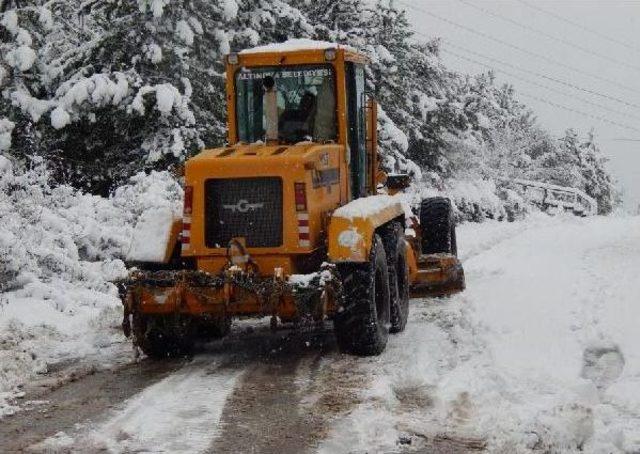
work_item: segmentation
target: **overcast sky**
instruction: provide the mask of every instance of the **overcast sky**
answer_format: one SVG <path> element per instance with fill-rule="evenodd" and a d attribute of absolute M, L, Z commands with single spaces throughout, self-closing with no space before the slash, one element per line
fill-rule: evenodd
<path fill-rule="evenodd" d="M 429 37 L 443 37 L 442 56 L 448 67 L 462 72 L 477 73 L 494 67 L 499 81 L 512 83 L 520 94 L 520 99 L 534 110 L 541 124 L 559 137 L 566 128 L 573 127 L 582 135 L 593 128 L 603 151 L 610 160 L 609 167 L 623 188 L 627 207 L 640 205 L 640 0 L 394 0 L 397 6 L 404 8 L 416 31 Z M 573 85 L 583 90 L 571 88 L 565 84 Z M 427 39 L 417 34 L 416 39 Z M 563 81 L 564 85 L 549 79 Z M 591 118 L 583 114 L 602 118 Z M 615 125 L 602 120 L 620 124 Z"/>

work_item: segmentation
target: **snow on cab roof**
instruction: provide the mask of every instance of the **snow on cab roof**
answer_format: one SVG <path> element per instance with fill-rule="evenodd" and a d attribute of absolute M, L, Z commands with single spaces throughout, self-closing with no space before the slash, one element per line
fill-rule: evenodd
<path fill-rule="evenodd" d="M 238 53 L 242 54 L 257 53 L 280 52 L 288 52 L 304 50 L 322 50 L 334 48 L 337 49 L 343 49 L 356 52 L 356 49 L 350 46 L 324 41 L 320 41 L 308 39 L 292 39 L 281 43 L 277 43 L 260 46 L 243 50 Z"/>

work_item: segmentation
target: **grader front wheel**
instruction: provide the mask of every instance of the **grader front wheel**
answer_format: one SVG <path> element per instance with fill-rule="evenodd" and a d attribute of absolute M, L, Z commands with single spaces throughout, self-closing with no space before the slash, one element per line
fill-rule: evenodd
<path fill-rule="evenodd" d="M 409 273 L 407 263 L 407 244 L 404 233 L 404 228 L 400 222 L 393 222 L 386 230 L 383 235 L 383 240 L 387 257 L 390 289 L 391 311 L 391 323 L 390 332 L 395 333 L 402 332 L 405 328 L 408 319 L 409 307 Z"/>
<path fill-rule="evenodd" d="M 387 260 L 383 243 L 380 237 L 376 234 L 368 263 L 362 264 L 342 264 L 338 267 L 341 277 L 344 290 L 344 306 L 339 310 L 334 319 L 335 332 L 339 348 L 344 352 L 363 356 L 378 355 L 385 349 L 387 342 L 391 317 L 390 302 L 389 274 Z"/>

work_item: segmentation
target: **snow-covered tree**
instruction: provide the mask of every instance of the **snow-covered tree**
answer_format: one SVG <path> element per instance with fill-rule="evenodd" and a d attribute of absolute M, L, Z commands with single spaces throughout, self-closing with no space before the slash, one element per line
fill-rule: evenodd
<path fill-rule="evenodd" d="M 605 213 L 615 198 L 612 183 L 592 135 L 583 141 L 571 131 L 560 141 L 554 140 L 537 124 L 531 111 L 521 102 L 512 86 L 497 86 L 491 73 L 469 76 L 449 71 L 440 60 L 438 39 L 422 41 L 412 31 L 404 11 L 391 0 L 119 0 L 69 0 L 61 3 L 42 0 L 0 1 L 0 151 L 27 165 L 35 155 L 47 160 L 55 178 L 104 194 L 139 171 L 172 167 L 204 147 L 223 145 L 226 134 L 224 54 L 256 45 L 302 37 L 329 40 L 354 46 L 369 55 L 368 87 L 380 103 L 379 140 L 382 162 L 388 171 L 426 175 L 423 184 L 446 188 L 446 181 L 469 180 L 499 181 L 506 178 L 523 177 L 583 188 L 599 200 Z"/>
<path fill-rule="evenodd" d="M 594 132 L 590 131 L 587 136 L 580 145 L 580 165 L 583 181 L 581 189 L 597 200 L 599 214 L 608 214 L 613 210 L 614 206 L 620 203 L 619 199 L 619 195 L 615 189 L 614 183 L 611 176 L 606 169 L 606 160 L 603 156 L 600 149 L 595 140 Z"/>

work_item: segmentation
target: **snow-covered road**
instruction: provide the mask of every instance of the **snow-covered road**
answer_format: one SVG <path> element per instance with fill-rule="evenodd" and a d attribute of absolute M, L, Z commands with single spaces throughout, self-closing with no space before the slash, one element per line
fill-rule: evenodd
<path fill-rule="evenodd" d="M 303 452 L 342 453 L 357 452 L 578 452 L 640 452 L 640 284 L 640 218 L 587 218 L 538 216 L 519 223 L 466 224 L 459 229 L 459 241 L 467 277 L 467 291 L 451 298 L 414 300 L 406 332 L 392 337 L 386 351 L 378 358 L 354 358 L 337 353 L 330 332 L 285 337 L 239 324 L 230 340 L 204 347 L 193 361 L 151 382 L 148 387 L 105 408 L 99 415 L 57 428 L 63 432 L 32 447 L 49 452 L 98 447 L 114 452 Z"/>
<path fill-rule="evenodd" d="M 444 300 L 425 300 L 416 303 L 406 333 L 393 339 L 388 349 L 369 370 L 375 377 L 364 404 L 351 413 L 324 444 L 323 452 L 344 452 L 348 442 L 355 451 L 384 452 L 396 449 L 398 440 L 411 441 L 412 446 L 443 437 L 458 440 L 462 447 L 472 450 L 484 445 L 491 452 L 526 452 L 533 449 L 545 452 L 640 452 L 640 260 L 640 218 L 536 218 L 524 224 L 464 225 L 460 233 L 467 280 L 467 292 Z"/>

